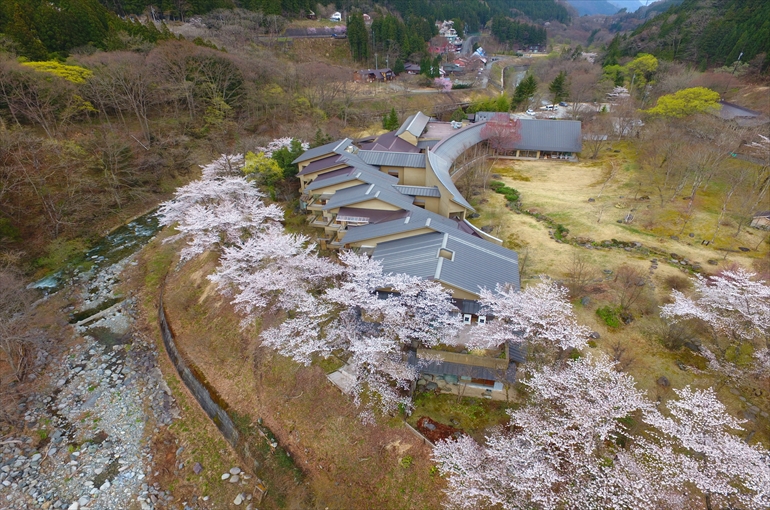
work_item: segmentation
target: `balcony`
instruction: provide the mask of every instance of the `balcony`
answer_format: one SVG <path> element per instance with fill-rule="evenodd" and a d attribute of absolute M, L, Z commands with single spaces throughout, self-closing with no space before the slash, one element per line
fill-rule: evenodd
<path fill-rule="evenodd" d="M 499 349 L 489 349 L 478 352 L 468 353 L 454 352 L 463 349 L 459 347 L 441 346 L 432 349 L 418 348 L 416 351 L 417 358 L 422 359 L 435 360 L 439 359 L 444 362 L 454 363 L 458 364 L 485 368 L 497 371 L 505 372 L 508 368 L 509 364 L 509 348 L 507 342 L 504 347 Z"/>
<path fill-rule="evenodd" d="M 322 216 L 312 216 L 309 220 L 310 226 L 322 228 L 327 227 L 330 223 L 332 220 Z"/>

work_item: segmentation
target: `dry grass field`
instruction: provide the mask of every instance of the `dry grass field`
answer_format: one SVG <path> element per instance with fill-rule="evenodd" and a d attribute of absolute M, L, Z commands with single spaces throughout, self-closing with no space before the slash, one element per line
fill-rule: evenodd
<path fill-rule="evenodd" d="M 258 330 L 281 319 L 267 314 L 259 320 L 256 327 L 241 331 L 240 318 L 206 278 L 215 267 L 216 257 L 209 253 L 176 269 L 175 245 L 163 245 L 156 241 L 145 249 L 133 281 L 145 284 L 143 304 L 148 325 L 153 328 L 158 286 L 168 268 L 164 301 L 168 317 L 179 346 L 186 358 L 194 363 L 229 406 L 238 423 L 247 426 L 259 420 L 274 433 L 285 454 L 268 452 L 262 468 L 255 473 L 267 482 L 268 494 L 258 508 L 439 508 L 444 481 L 431 470 L 430 449 L 404 427 L 400 418 L 381 417 L 376 426 L 363 426 L 353 403 L 326 379 L 326 373 L 338 367 L 326 360 L 306 368 L 257 345 Z M 217 477 L 237 461 L 235 453 L 221 440 L 218 432 L 181 383 L 170 363 L 164 361 L 163 371 L 182 409 L 182 418 L 171 427 L 172 440 L 185 445 L 190 456 L 187 464 L 202 462 L 211 476 L 188 476 L 178 483 L 179 497 L 203 493 L 210 496 L 211 508 L 227 508 L 235 496 L 232 487 L 217 481 Z"/>
<path fill-rule="evenodd" d="M 665 303 L 673 283 L 693 276 L 680 266 L 670 262 L 668 258 L 631 249 L 576 246 L 568 242 L 578 236 L 598 242 L 611 239 L 640 243 L 646 247 L 680 255 L 693 263 L 700 263 L 706 273 L 734 264 L 750 269 L 768 258 L 768 242 L 759 243 L 764 232 L 746 228 L 737 239 L 731 237 L 735 224 L 723 226 L 715 243 L 705 247 L 700 241 L 711 239 L 718 212 L 708 196 L 696 203 L 699 207 L 688 228 L 675 240 L 670 237 L 677 234 L 680 227 L 678 203 L 663 209 L 650 191 L 644 188 L 637 170 L 623 159 L 623 153 L 612 153 L 611 157 L 598 162 L 516 161 L 499 161 L 492 170 L 497 179 L 520 191 L 521 210 L 541 213 L 568 229 L 567 243 L 559 243 L 549 236 L 550 226 L 529 215 L 508 209 L 503 196 L 490 190 L 477 197 L 479 218 L 473 222 L 478 226 L 494 226 L 493 233 L 519 252 L 523 286 L 539 281 L 539 274 L 560 280 L 566 277 L 575 253 L 586 259 L 593 271 L 594 280 L 586 295 L 590 298 L 585 305 L 579 299 L 573 302 L 580 321 L 601 335 L 594 348 L 619 359 L 622 366 L 637 379 L 637 384 L 654 399 L 673 396 L 672 388 L 680 388 L 688 384 L 700 387 L 713 386 L 733 414 L 742 418 L 749 405 L 757 405 L 766 413 L 770 411 L 770 404 L 765 397 L 770 389 L 769 385 L 760 381 L 751 386 L 735 387 L 723 379 L 702 371 L 706 363 L 704 358 L 684 348 L 677 351 L 668 350 L 650 334 L 661 304 Z M 616 329 L 608 328 L 596 314 L 597 307 L 614 304 L 616 299 L 611 289 L 612 275 L 605 274 L 625 264 L 637 268 L 647 277 L 647 294 L 643 296 L 633 312 L 637 320 Z M 756 421 L 746 423 L 746 431 L 756 431 L 754 438 L 767 444 L 770 439 L 770 420 L 759 415 Z M 613 158 L 620 169 L 608 182 L 610 162 Z M 671 388 L 662 387 L 655 383 L 661 375 L 669 379 Z M 635 216 L 631 224 L 619 223 L 630 212 Z M 740 246 L 751 247 L 751 251 L 745 253 L 738 250 Z M 656 257 L 657 269 L 652 262 Z"/>

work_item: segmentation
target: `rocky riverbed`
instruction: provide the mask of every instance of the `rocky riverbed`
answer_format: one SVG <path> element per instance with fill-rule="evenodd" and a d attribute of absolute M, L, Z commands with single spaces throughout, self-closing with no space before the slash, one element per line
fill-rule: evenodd
<path fill-rule="evenodd" d="M 24 434 L 0 440 L 0 507 L 11 509 L 48 508 L 60 509 L 147 509 L 167 506 L 172 497 L 150 482 L 154 460 L 148 439 L 162 426 L 167 425 L 179 414 L 157 364 L 158 353 L 152 341 L 132 330 L 136 304 L 131 296 L 120 296 L 118 289 L 120 275 L 127 265 L 134 264 L 130 256 L 108 267 L 84 272 L 73 277 L 66 287 L 73 297 L 72 346 L 56 359 L 47 359 L 33 376 L 40 379 L 42 389 L 19 403 L 26 425 Z"/>

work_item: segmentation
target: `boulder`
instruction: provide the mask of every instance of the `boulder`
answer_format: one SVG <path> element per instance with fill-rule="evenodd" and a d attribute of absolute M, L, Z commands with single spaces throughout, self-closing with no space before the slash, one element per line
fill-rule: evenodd
<path fill-rule="evenodd" d="M 657 379 L 657 385 L 665 388 L 670 386 L 670 381 L 664 376 L 662 376 Z"/>

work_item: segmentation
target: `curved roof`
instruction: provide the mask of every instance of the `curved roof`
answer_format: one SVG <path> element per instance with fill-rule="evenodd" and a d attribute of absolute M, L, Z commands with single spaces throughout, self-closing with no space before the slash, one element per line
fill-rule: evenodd
<path fill-rule="evenodd" d="M 582 151 L 581 121 L 557 120 L 520 119 L 521 129 L 520 128 L 521 139 L 513 144 L 515 149 L 537 151 L 569 152 L 576 153 Z M 433 146 L 433 151 L 445 159 L 452 161 L 470 147 L 485 140 L 483 130 L 486 120 L 462 128 Z M 480 112 L 476 115 L 485 119 L 490 117 L 489 112 Z"/>
<path fill-rule="evenodd" d="M 465 199 L 454 184 L 450 176 L 449 171 L 452 165 L 452 160 L 448 161 L 433 151 L 427 151 L 427 158 L 429 165 L 433 172 L 441 183 L 452 195 L 451 200 L 471 211 L 476 211 Z"/>
<path fill-rule="evenodd" d="M 432 152 L 444 159 L 449 161 L 450 164 L 465 151 L 472 146 L 485 140 L 482 134 L 482 130 L 486 123 L 485 121 L 467 126 L 456 131 L 451 135 L 438 142 L 432 149 Z"/>
<path fill-rule="evenodd" d="M 396 137 L 407 131 L 416 137 L 421 135 L 430 119 L 430 118 L 421 112 L 419 110 L 417 113 L 409 117 L 400 127 L 396 132 Z"/>

